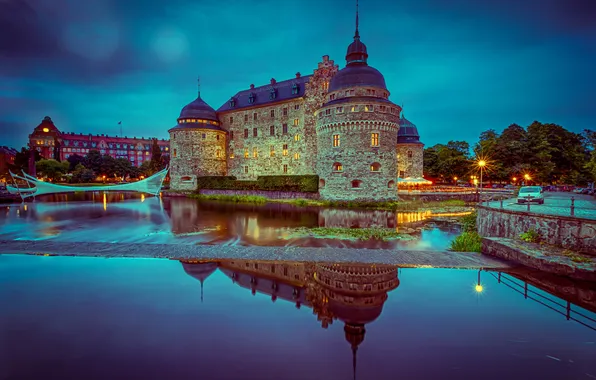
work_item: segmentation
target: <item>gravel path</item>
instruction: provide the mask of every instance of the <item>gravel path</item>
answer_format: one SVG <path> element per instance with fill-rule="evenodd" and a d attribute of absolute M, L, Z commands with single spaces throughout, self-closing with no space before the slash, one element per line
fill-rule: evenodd
<path fill-rule="evenodd" d="M 0 254 L 36 254 L 107 257 L 156 258 L 181 259 L 235 259 L 334 262 L 349 262 L 380 263 L 414 267 L 427 266 L 449 268 L 507 268 L 511 266 L 502 260 L 474 253 L 468 253 L 433 251 L 418 251 L 371 249 L 354 249 L 282 247 L 234 246 L 208 245 L 184 245 L 121 243 L 71 242 L 30 241 L 22 240 L 12 241 L 0 240 Z"/>

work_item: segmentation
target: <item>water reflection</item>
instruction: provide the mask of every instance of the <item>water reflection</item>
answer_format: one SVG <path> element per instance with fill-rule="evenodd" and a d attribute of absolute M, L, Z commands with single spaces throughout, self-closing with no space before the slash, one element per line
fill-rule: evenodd
<path fill-rule="evenodd" d="M 67 241 L 130 242 L 192 244 L 333 247 L 339 248 L 350 247 L 426 250 L 431 249 L 444 250 L 461 229 L 457 224 L 434 220 L 437 215 L 429 212 L 419 213 L 398 213 L 376 210 L 353 210 L 309 207 L 300 207 L 279 203 L 260 205 L 201 202 L 186 198 L 174 198 L 146 197 L 138 194 L 97 192 L 93 193 L 58 194 L 41 197 L 35 202 L 7 207 L 0 214 L 0 237 L 4 239 L 59 239 Z M 375 240 L 340 240 L 331 235 L 326 238 L 309 234 L 307 229 L 318 227 L 335 228 L 388 228 L 409 233 L 414 239 L 385 241 Z"/>

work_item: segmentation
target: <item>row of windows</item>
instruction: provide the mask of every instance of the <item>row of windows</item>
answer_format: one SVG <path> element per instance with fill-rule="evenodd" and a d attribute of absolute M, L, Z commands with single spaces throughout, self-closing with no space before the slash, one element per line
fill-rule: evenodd
<path fill-rule="evenodd" d="M 79 145 L 85 148 L 89 147 L 94 148 L 98 147 L 103 148 L 116 149 L 147 150 L 151 149 L 151 146 L 147 144 L 130 144 L 110 143 L 106 144 L 105 142 L 99 144 L 96 142 L 78 141 L 64 140 L 63 142 L 64 146 L 70 146 L 79 147 Z M 161 151 L 168 151 L 170 147 L 164 146 L 160 146 Z"/>
<path fill-rule="evenodd" d="M 271 88 L 269 92 L 269 100 L 272 100 L 277 98 L 277 91 L 275 88 Z M 253 104 L 255 103 L 257 99 L 257 95 L 253 92 L 252 91 L 249 95 L 249 104 Z M 292 95 L 296 95 L 299 94 L 299 85 L 295 83 L 294 83 L 292 87 Z M 236 99 L 232 97 L 229 101 L 229 106 L 233 108 L 234 107 L 236 106 Z"/>
<path fill-rule="evenodd" d="M 374 147 L 378 147 L 379 145 L 379 133 L 371 133 L 371 146 Z M 332 146 L 335 147 L 340 147 L 341 143 L 341 139 L 339 134 L 334 134 L 332 138 Z"/>
<path fill-rule="evenodd" d="M 370 171 L 373 172 L 379 172 L 381 167 L 380 163 L 376 162 L 375 162 L 370 165 Z M 343 172 L 343 166 L 341 163 L 337 162 L 336 161 L 333 165 L 333 171 L 336 172 Z"/>
<path fill-rule="evenodd" d="M 276 150 L 274 145 L 270 145 L 269 156 L 271 157 L 275 157 L 276 155 Z M 283 144 L 282 149 L 282 156 L 288 156 L 288 144 Z M 257 147 L 252 148 L 252 157 L 254 158 L 258 158 L 259 156 L 259 152 Z M 243 157 L 246 158 L 250 158 L 250 152 L 248 148 L 245 148 L 244 151 Z M 300 153 L 296 152 L 293 156 L 295 160 L 300 159 Z M 230 158 L 234 158 L 235 157 L 233 148 L 230 148 Z"/>
<path fill-rule="evenodd" d="M 343 97 L 356 96 L 355 91 L 356 90 L 352 89 L 351 90 L 347 90 L 346 89 L 344 93 L 338 93 L 330 94 L 329 96 L 329 100 L 333 100 L 338 99 Z M 376 96 L 376 90 L 372 89 L 366 89 L 366 95 L 369 96 Z M 388 93 L 386 92 L 382 92 L 381 96 L 386 99 L 388 98 Z"/>
<path fill-rule="evenodd" d="M 275 126 L 271 125 L 269 128 L 269 135 L 271 136 L 275 136 L 276 130 Z M 284 135 L 288 134 L 288 125 L 283 123 L 282 128 L 282 134 Z M 252 131 L 252 137 L 258 137 L 259 133 L 258 132 L 258 128 L 254 127 Z M 250 133 L 248 129 L 244 129 L 244 138 L 249 138 Z M 229 131 L 229 136 L 230 140 L 234 140 L 234 131 Z M 294 119 L 294 126 L 299 126 L 299 119 Z"/>
<path fill-rule="evenodd" d="M 284 116 L 288 116 L 288 107 L 284 107 L 283 109 L 282 107 L 282 115 Z M 269 114 L 271 118 L 275 118 L 276 114 L 276 110 L 272 109 L 273 110 L 270 110 Z M 258 120 L 258 112 L 253 112 L 252 118 L 254 121 Z M 248 122 L 249 120 L 249 115 L 248 113 L 244 115 L 244 122 Z M 234 117 L 230 115 L 229 119 L 229 123 L 232 124 L 234 123 Z M 294 106 L 294 110 L 298 110 L 300 109 L 300 105 L 299 104 L 295 104 Z"/>
<path fill-rule="evenodd" d="M 363 182 L 363 181 L 356 179 L 350 182 L 351 189 L 352 188 L 356 189 L 358 188 L 362 188 Z M 387 188 L 394 188 L 395 186 L 395 181 L 392 180 L 387 183 Z M 324 188 L 326 184 L 324 179 L 320 179 L 319 182 L 319 188 Z"/>
<path fill-rule="evenodd" d="M 284 164 L 283 163 L 282 168 L 283 173 L 288 173 L 288 164 Z M 249 173 L 249 166 L 244 166 L 243 169 L 244 169 L 244 173 L 247 174 Z"/>
<path fill-rule="evenodd" d="M 214 125 L 218 125 L 220 124 L 216 121 L 209 120 L 203 119 L 194 119 L 188 118 L 186 119 L 178 119 L 179 123 L 198 123 Z"/>
<path fill-rule="evenodd" d="M 365 112 L 375 112 L 375 105 L 353 105 L 346 108 L 350 112 L 359 112 L 362 110 Z M 397 113 L 397 109 L 393 107 L 388 107 L 384 105 L 380 105 L 382 106 L 378 106 L 378 111 L 386 114 L 389 110 L 389 113 L 393 114 Z M 323 111 L 319 112 L 318 116 L 321 118 L 325 115 L 326 116 L 331 115 L 332 109 L 328 108 L 323 114 Z M 341 106 L 335 107 L 335 113 L 338 114 L 344 113 L 345 107 Z"/>

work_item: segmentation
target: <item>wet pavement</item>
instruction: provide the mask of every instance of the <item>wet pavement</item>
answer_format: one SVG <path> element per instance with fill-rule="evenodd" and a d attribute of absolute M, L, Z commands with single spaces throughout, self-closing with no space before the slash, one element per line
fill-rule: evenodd
<path fill-rule="evenodd" d="M 580 194 L 576 194 L 565 192 L 544 192 L 545 203 L 542 206 L 535 203 L 530 204 L 530 212 L 552 215 L 565 216 L 571 216 L 571 198 L 574 197 L 574 216 L 583 218 L 596 219 L 596 198 L 588 195 Z M 527 212 L 528 208 L 527 204 L 517 204 L 517 198 L 503 200 L 503 208 L 507 210 Z M 494 208 L 500 208 L 500 201 L 491 201 L 488 205 Z M 482 205 L 487 205 L 485 201 Z"/>

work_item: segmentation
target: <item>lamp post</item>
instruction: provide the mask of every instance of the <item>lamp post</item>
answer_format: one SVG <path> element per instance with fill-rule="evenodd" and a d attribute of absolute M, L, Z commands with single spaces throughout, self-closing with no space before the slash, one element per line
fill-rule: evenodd
<path fill-rule="evenodd" d="M 525 180 L 524 185 L 528 185 L 528 183 L 531 179 L 530 175 L 526 173 L 525 175 L 524 173 L 524 178 Z"/>
<path fill-rule="evenodd" d="M 480 168 L 480 191 L 482 194 L 483 178 L 483 170 L 486 165 L 486 161 L 484 160 L 479 160 L 478 163 L 477 163 Z"/>

